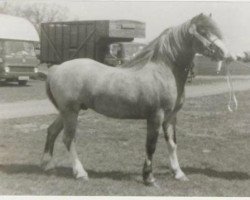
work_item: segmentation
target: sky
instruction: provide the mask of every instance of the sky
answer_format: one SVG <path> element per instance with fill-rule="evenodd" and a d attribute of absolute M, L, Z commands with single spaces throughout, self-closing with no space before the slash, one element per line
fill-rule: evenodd
<path fill-rule="evenodd" d="M 54 3 L 67 7 L 69 11 L 69 19 L 88 20 L 109 19 L 107 20 L 118 19 L 125 19 L 138 20 L 146 23 L 146 37 L 144 42 L 148 42 L 159 35 L 166 28 L 180 24 L 190 19 L 196 15 L 201 13 L 208 14 L 212 13 L 212 17 L 217 23 L 223 33 L 225 42 L 229 49 L 231 51 L 235 53 L 241 52 L 246 50 L 250 50 L 250 1 L 237 2 L 235 1 L 159 1 L 91 1 L 69 0 L 70 1 L 62 0 L 41 0 L 38 2 Z M 17 2 L 33 3 L 37 1 L 25 0 L 21 1 L 15 0 L 10 0 L 8 1 Z"/>

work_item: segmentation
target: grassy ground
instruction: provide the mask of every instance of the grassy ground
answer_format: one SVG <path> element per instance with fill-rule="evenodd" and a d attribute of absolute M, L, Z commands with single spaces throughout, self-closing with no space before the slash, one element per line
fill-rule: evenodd
<path fill-rule="evenodd" d="M 49 173 L 44 173 L 39 166 L 46 135 L 46 128 L 55 117 L 55 115 L 16 119 L 0 121 L 0 181 L 0 195 L 7 195 L 13 194 L 18 195 L 115 195 L 186 196 L 250 196 L 250 159 L 250 139 L 249 134 L 250 92 L 237 93 L 239 104 L 239 111 L 230 114 L 226 109 L 227 95 L 220 95 L 187 100 L 183 110 L 179 114 L 177 139 L 180 164 L 190 180 L 189 182 L 179 182 L 174 179 L 168 167 L 168 156 L 165 142 L 161 133 L 154 159 L 154 171 L 160 188 L 147 187 L 142 184 L 141 174 L 145 151 L 146 126 L 144 121 L 139 120 L 119 120 L 107 118 L 91 111 L 81 113 L 78 130 L 78 150 L 80 158 L 90 177 L 89 183 L 73 179 L 66 150 L 61 141 L 61 135 L 56 143 L 55 153 L 58 163 L 57 169 Z"/>

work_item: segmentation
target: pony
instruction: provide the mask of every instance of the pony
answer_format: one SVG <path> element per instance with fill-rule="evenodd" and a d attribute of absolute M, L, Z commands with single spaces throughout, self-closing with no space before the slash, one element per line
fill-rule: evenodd
<path fill-rule="evenodd" d="M 46 90 L 49 98 L 59 112 L 58 116 L 52 124 L 48 127 L 46 140 L 42 162 L 42 166 L 45 171 L 55 167 L 53 156 L 54 143 L 59 133 L 63 130 L 63 141 L 70 155 L 72 162 L 73 173 L 76 178 L 81 178 L 88 181 L 88 174 L 84 169 L 78 157 L 76 149 L 76 131 L 78 115 L 80 110 L 92 109 L 97 112 L 112 118 L 127 119 L 145 119 L 147 124 L 146 151 L 146 155 L 142 173 L 143 181 L 146 185 L 155 185 L 155 180 L 152 165 L 153 157 L 156 147 L 157 139 L 160 131 L 163 130 L 169 152 L 170 166 L 176 179 L 181 180 L 189 180 L 179 166 L 177 154 L 176 131 L 177 114 L 183 105 L 185 97 L 185 85 L 190 68 L 195 54 L 198 53 L 216 60 L 223 60 L 227 58 L 229 53 L 223 41 L 221 31 L 211 17 L 203 14 L 200 14 L 178 26 L 172 27 L 165 30 L 155 39 L 148 44 L 136 57 L 129 62 L 118 67 L 111 67 L 90 59 L 86 58 L 70 60 L 58 65 L 54 66 L 49 69 L 46 85 Z"/>

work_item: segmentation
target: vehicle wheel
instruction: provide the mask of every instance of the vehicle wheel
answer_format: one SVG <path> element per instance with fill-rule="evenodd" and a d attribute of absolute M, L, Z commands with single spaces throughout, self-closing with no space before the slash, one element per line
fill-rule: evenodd
<path fill-rule="evenodd" d="M 25 81 L 21 80 L 23 81 L 18 81 L 18 84 L 21 86 L 25 86 L 27 83 L 27 81 Z"/>

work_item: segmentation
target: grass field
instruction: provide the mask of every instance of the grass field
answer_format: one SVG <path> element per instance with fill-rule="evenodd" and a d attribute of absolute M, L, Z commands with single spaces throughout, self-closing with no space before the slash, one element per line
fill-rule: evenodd
<path fill-rule="evenodd" d="M 47 127 L 55 117 L 54 115 L 6 120 L 0 121 L 0 181 L 0 195 L 117 195 L 142 196 L 146 195 L 153 196 L 250 196 L 250 130 L 250 92 L 237 93 L 239 104 L 239 111 L 230 114 L 226 109 L 228 98 L 227 94 L 200 98 L 187 99 L 184 109 L 179 113 L 177 135 L 179 160 L 183 170 L 189 178 L 190 182 L 179 182 L 174 179 L 168 167 L 168 157 L 166 145 L 162 134 L 160 135 L 154 159 L 154 171 L 159 188 L 143 186 L 141 175 L 145 152 L 146 126 L 145 121 L 137 120 L 120 120 L 107 118 L 91 111 L 83 112 L 79 118 L 78 137 L 78 148 L 79 156 L 90 178 L 88 182 L 73 179 L 68 156 L 60 134 L 55 147 L 55 154 L 58 166 L 55 170 L 48 173 L 43 172 L 39 166 L 45 140 Z"/>

